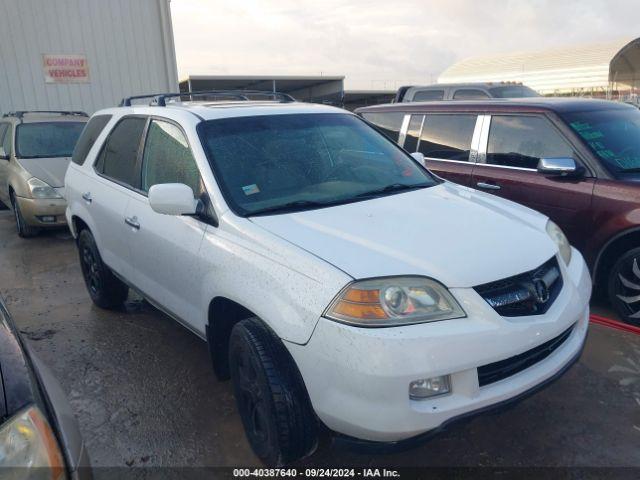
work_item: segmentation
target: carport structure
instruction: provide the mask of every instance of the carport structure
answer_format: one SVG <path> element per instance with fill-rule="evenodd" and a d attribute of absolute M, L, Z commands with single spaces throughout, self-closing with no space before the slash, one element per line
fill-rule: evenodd
<path fill-rule="evenodd" d="M 344 76 L 256 76 L 252 75 L 244 76 L 210 75 L 191 75 L 180 82 L 180 92 L 190 91 L 231 90 L 251 90 L 274 91 L 288 94 L 298 100 L 307 102 L 327 104 L 341 106 L 344 94 Z"/>
<path fill-rule="evenodd" d="M 618 99 L 636 98 L 640 91 L 640 38 L 624 38 L 613 42 L 559 48 L 534 52 L 525 52 L 469 58 L 456 63 L 443 72 L 438 79 L 438 83 L 493 82 L 521 82 L 544 95 L 579 95 Z"/>

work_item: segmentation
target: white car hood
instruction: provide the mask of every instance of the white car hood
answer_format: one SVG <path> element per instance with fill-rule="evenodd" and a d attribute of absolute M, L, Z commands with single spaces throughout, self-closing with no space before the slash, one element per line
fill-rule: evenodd
<path fill-rule="evenodd" d="M 254 223 L 326 261 L 357 279 L 398 275 L 422 275 L 436 279 L 450 287 L 472 287 L 534 269 L 556 254 L 558 248 L 545 232 L 546 217 L 532 210 L 494 196 L 446 182 L 438 186 L 329 208 L 286 214 L 250 217 Z"/>
<path fill-rule="evenodd" d="M 51 158 L 26 158 L 18 159 L 18 163 L 34 177 L 36 177 L 53 187 L 63 187 L 66 171 L 70 162 L 70 157 L 53 157 Z"/>

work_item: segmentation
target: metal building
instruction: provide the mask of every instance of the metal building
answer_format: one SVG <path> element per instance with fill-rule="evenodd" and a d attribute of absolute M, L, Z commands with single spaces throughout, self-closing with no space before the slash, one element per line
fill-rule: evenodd
<path fill-rule="evenodd" d="M 344 76 L 260 76 L 252 75 L 244 76 L 222 75 L 191 75 L 180 82 L 180 91 L 231 90 L 252 90 L 275 91 L 286 93 L 301 101 L 337 105 L 341 105 L 344 92 Z"/>
<path fill-rule="evenodd" d="M 536 90 L 543 95 L 585 95 L 621 99 L 631 97 L 640 93 L 640 39 L 627 38 L 607 43 L 561 48 L 536 52 L 506 54 L 471 58 L 457 62 L 442 73 L 438 79 L 438 83 L 489 82 L 511 81 L 520 82 Z"/>
<path fill-rule="evenodd" d="M 0 112 L 29 109 L 82 110 L 91 113 L 98 109 L 117 105 L 123 97 L 151 92 L 178 91 L 177 72 L 169 0 L 0 0 Z"/>

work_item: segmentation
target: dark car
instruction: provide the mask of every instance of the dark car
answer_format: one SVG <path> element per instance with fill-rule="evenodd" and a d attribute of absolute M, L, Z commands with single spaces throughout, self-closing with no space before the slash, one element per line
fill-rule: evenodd
<path fill-rule="evenodd" d="M 412 103 L 393 104 L 363 108 L 356 112 L 410 152 L 422 152 L 430 170 L 451 181 L 495 194 L 528 206 L 547 215 L 565 231 L 571 243 L 582 252 L 590 267 L 595 286 L 607 294 L 612 305 L 626 322 L 640 325 L 640 110 L 629 105 L 602 100 L 541 98 L 502 100 Z"/>
<path fill-rule="evenodd" d="M 450 100 L 478 100 L 494 98 L 510 98 L 537 97 L 540 95 L 532 89 L 519 83 L 513 82 L 487 82 L 477 83 L 459 83 L 424 85 L 404 86 L 400 87 L 397 92 L 394 101 L 395 103 L 406 102 L 416 102 Z"/>
<path fill-rule="evenodd" d="M 59 385 L 48 370 L 28 348 L 21 338 L 0 297 L 0 478 L 49 478 L 54 480 L 71 479 L 88 479 L 92 477 L 89 460 L 73 414 Z"/>

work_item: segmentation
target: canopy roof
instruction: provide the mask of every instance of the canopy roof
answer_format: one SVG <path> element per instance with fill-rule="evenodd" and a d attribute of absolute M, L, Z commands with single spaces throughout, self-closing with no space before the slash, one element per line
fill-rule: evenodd
<path fill-rule="evenodd" d="M 585 45 L 534 52 L 525 52 L 469 58 L 456 63 L 443 72 L 438 79 L 439 83 L 519 81 L 543 94 L 568 93 L 590 90 L 631 90 L 640 88 L 640 39 L 626 38 L 608 43 Z"/>

